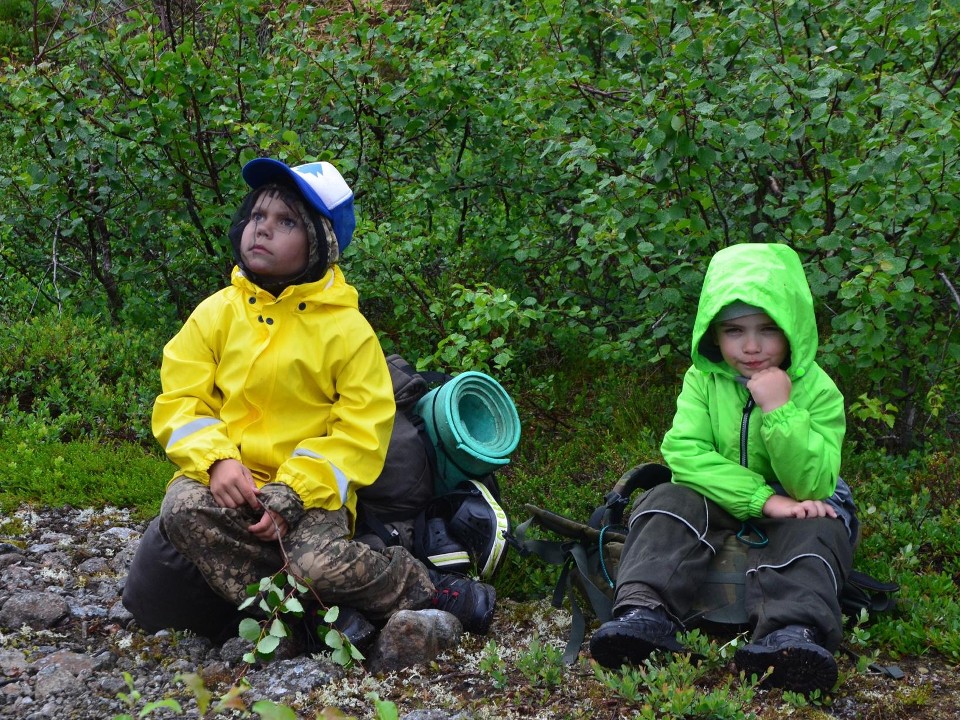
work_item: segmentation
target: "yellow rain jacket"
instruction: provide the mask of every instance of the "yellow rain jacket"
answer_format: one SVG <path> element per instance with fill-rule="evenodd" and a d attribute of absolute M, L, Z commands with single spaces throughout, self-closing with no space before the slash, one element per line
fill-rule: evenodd
<path fill-rule="evenodd" d="M 181 475 L 209 484 L 209 467 L 217 460 L 230 458 L 240 461 L 251 471 L 259 486 L 272 482 L 286 483 L 299 495 L 306 509 L 337 510 L 343 505 L 355 516 L 356 488 L 372 483 L 382 470 L 395 415 L 395 404 L 389 372 L 377 336 L 358 308 L 358 294 L 335 265 L 319 281 L 287 287 L 277 298 L 250 282 L 237 267 L 233 269 L 232 284 L 204 300 L 165 347 L 161 372 L 162 393 L 155 402 L 152 421 L 154 434 Z"/>

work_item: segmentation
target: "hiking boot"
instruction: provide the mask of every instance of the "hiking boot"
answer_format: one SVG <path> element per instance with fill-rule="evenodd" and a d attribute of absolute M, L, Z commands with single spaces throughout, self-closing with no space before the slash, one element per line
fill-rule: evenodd
<path fill-rule="evenodd" d="M 351 644 L 363 654 L 371 647 L 378 634 L 378 630 L 365 616 L 355 609 L 347 607 L 341 607 L 337 620 L 332 623 L 332 627 L 342 633 Z M 305 632 L 305 651 L 310 653 L 325 652 L 329 650 L 325 643 L 324 639 L 330 626 L 322 620 L 326 611 L 322 609 L 311 609 L 304 616 L 302 625 Z"/>
<path fill-rule="evenodd" d="M 451 613 L 459 620 L 464 630 L 476 634 L 487 634 L 492 620 L 496 596 L 495 589 L 490 585 L 465 577 L 452 574 L 443 574 L 430 570 L 430 576 L 435 586 L 435 592 L 431 601 L 433 607 Z"/>
<path fill-rule="evenodd" d="M 683 652 L 685 648 L 676 640 L 676 635 L 682 628 L 671 619 L 662 605 L 653 609 L 642 607 L 634 607 L 602 625 L 593 635 L 590 641 L 590 649 L 593 659 L 605 668 L 618 669 L 624 664 L 639 665 L 654 651 Z"/>
<path fill-rule="evenodd" d="M 353 608 L 341 607 L 337 620 L 333 623 L 333 627 L 343 634 L 356 649 L 365 654 L 378 635 L 378 630 L 363 614 Z"/>
<path fill-rule="evenodd" d="M 770 675 L 764 679 L 764 684 L 802 693 L 809 693 L 815 690 L 828 691 L 834 687 L 838 677 L 838 667 L 832 653 L 822 646 L 818 632 L 812 627 L 800 625 L 789 625 L 738 649 L 735 654 L 735 665 L 749 677 L 755 674 L 759 679 L 771 669 Z"/>

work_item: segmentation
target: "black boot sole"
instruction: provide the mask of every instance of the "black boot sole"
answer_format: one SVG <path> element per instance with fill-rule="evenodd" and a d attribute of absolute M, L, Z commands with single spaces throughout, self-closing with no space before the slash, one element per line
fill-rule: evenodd
<path fill-rule="evenodd" d="M 833 655 L 823 647 L 812 644 L 799 644 L 780 648 L 771 648 L 755 645 L 748 645 L 738 649 L 735 655 L 735 663 L 738 669 L 744 672 L 747 678 L 754 674 L 760 679 L 772 668 L 770 675 L 763 680 L 762 685 L 781 688 L 800 693 L 809 693 L 815 690 L 828 691 L 835 685 L 838 677 L 838 668 Z"/>
<path fill-rule="evenodd" d="M 639 665 L 655 651 L 682 653 L 685 649 L 672 637 L 650 638 L 645 634 L 631 631 L 630 626 L 622 625 L 608 628 L 601 626 L 593 635 L 590 642 L 590 654 L 599 665 L 611 669 L 618 669 L 624 664 Z"/>

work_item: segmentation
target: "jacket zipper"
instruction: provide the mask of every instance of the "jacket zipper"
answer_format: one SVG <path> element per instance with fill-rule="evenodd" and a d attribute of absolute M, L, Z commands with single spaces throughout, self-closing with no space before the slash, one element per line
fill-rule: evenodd
<path fill-rule="evenodd" d="M 751 395 L 749 395 L 742 412 L 742 416 L 740 434 L 740 464 L 744 467 L 748 467 L 747 452 L 747 443 L 749 427 L 749 422 L 751 411 L 755 406 L 755 402 Z"/>

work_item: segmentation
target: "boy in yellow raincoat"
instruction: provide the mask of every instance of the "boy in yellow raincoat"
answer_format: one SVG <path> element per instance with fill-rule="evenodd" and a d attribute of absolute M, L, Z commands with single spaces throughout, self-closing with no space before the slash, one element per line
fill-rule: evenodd
<path fill-rule="evenodd" d="M 337 263 L 355 228 L 353 193 L 335 166 L 323 161 L 293 167 L 263 157 L 245 165 L 242 175 L 252 189 L 235 214 L 229 233 L 236 263 L 229 286 L 203 300 L 163 350 L 162 391 L 154 405 L 152 431 L 178 469 L 161 504 L 160 528 L 177 550 L 196 565 L 212 589 L 235 606 L 245 599 L 247 586 L 279 571 L 289 559 L 289 571 L 307 580 L 323 604 L 351 607 L 376 625 L 401 609 L 439 608 L 454 613 L 469 632 L 487 632 L 496 600 L 493 587 L 464 578 L 432 573 L 401 546 L 378 551 L 352 539 L 358 489 L 375 481 L 383 466 L 395 414 L 391 380 L 378 338 L 358 307 L 358 293 L 345 279 Z"/>

